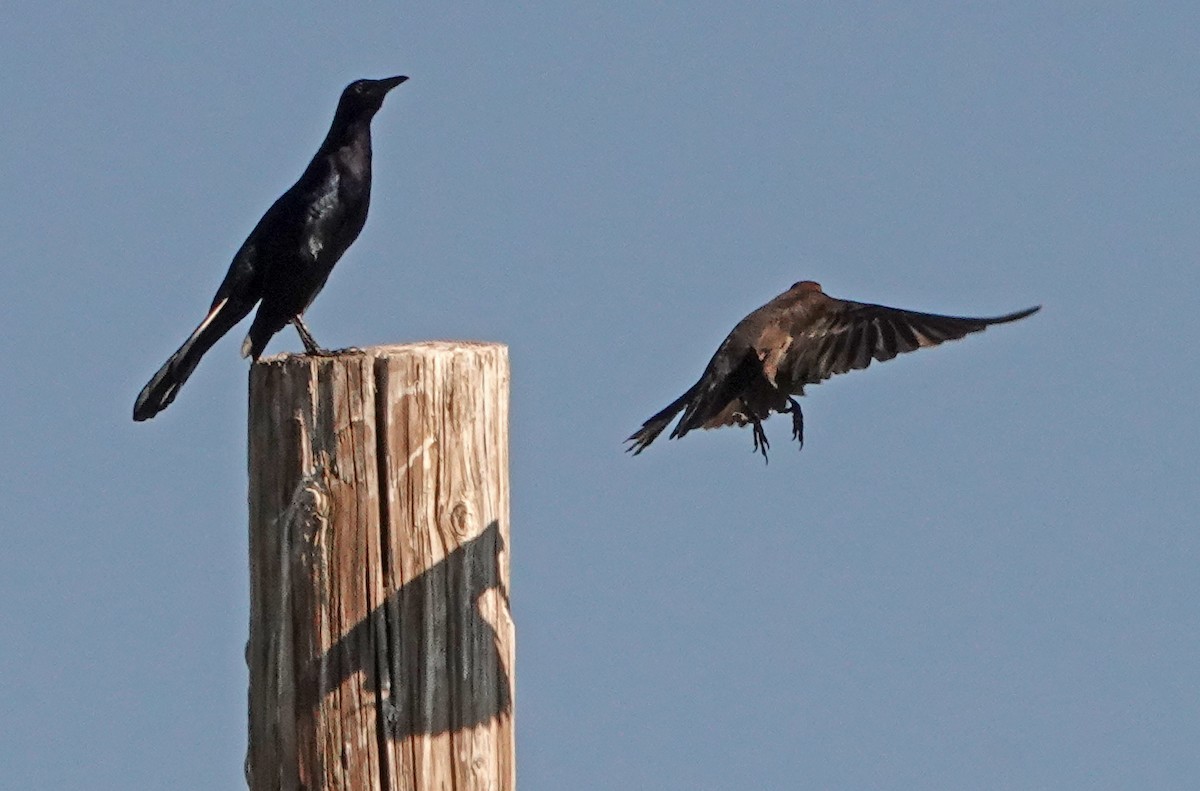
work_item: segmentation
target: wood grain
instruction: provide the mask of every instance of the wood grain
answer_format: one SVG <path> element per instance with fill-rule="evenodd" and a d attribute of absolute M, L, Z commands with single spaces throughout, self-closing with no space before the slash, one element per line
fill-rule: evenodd
<path fill-rule="evenodd" d="M 261 360 L 251 368 L 249 424 L 251 617 L 247 660 L 250 672 L 247 778 L 251 791 L 338 789 L 483 789 L 509 791 L 515 787 L 513 715 L 514 628 L 509 609 L 508 349 L 498 344 L 435 342 L 354 350 L 327 357 L 285 355 Z"/>

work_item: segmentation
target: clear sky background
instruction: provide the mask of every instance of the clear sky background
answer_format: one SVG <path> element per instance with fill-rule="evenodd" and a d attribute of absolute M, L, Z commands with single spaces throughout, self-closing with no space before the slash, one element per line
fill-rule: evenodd
<path fill-rule="evenodd" d="M 16 789 L 239 789 L 246 728 L 246 363 L 237 356 L 245 324 L 211 350 L 172 408 L 146 425 L 129 420 L 135 393 L 202 316 L 234 252 L 267 206 L 299 175 L 326 131 L 341 87 L 356 77 L 410 74 L 375 119 L 375 186 L 370 221 L 307 317 L 317 339 L 331 347 L 441 338 L 491 339 L 512 346 L 513 605 L 517 624 L 518 773 L 521 789 L 1193 789 L 1200 774 L 1200 420 L 1200 318 L 1200 6 L 1193 2 L 1093 3 L 687 3 L 8 3 L 0 17 L 0 173 L 3 183 L 0 412 L 0 786 Z M 767 422 L 774 453 L 765 467 L 745 431 L 700 432 L 629 458 L 620 441 L 692 382 L 735 321 L 799 279 L 816 279 L 833 295 L 923 310 L 984 316 L 1044 303 L 1035 317 L 809 388 L 806 449 L 789 444 L 786 418 Z M 301 349 L 290 329 L 269 350 Z"/>

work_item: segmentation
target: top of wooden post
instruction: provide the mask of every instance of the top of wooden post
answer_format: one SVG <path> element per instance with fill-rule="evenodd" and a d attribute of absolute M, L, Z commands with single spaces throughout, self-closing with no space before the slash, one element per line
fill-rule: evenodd
<path fill-rule="evenodd" d="M 507 350 L 507 345 L 495 342 L 466 340 L 432 340 L 402 344 L 390 344 L 362 347 L 353 347 L 331 350 L 325 355 L 312 355 L 302 352 L 285 352 L 259 358 L 257 364 L 267 364 L 305 360 L 333 359 L 359 356 L 377 358 L 406 354 L 441 353 L 460 351 L 474 351 L 488 349 Z"/>

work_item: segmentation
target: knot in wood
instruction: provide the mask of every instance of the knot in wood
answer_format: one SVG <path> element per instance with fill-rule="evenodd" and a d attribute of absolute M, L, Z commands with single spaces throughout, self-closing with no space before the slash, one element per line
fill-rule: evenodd
<path fill-rule="evenodd" d="M 463 502 L 459 502 L 452 507 L 449 519 L 450 523 L 450 527 L 455 536 L 461 540 L 466 538 L 471 534 L 470 517 L 469 507 Z"/>

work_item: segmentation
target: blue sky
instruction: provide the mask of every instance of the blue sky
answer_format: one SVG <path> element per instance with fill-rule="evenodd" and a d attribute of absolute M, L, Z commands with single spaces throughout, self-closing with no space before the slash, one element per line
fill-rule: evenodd
<path fill-rule="evenodd" d="M 245 737 L 247 603 L 244 326 L 214 347 L 169 411 L 141 426 L 128 419 L 135 393 L 201 317 L 232 255 L 269 203 L 296 179 L 326 131 L 340 89 L 355 77 L 409 74 L 375 120 L 375 192 L 369 224 L 307 316 L 316 338 L 329 347 L 463 337 L 509 343 L 512 363 L 512 598 L 517 625 L 518 776 L 522 789 L 1191 789 L 1200 773 L 1200 554 L 1196 416 L 1200 206 L 1200 11 L 1193 3 L 758 3 L 732 13 L 725 3 L 321 4 L 17 3 L 7 4 L 0 27 L 0 169 L 7 199 L 0 220 L 6 263 L 2 305 L 0 524 L 0 765 L 13 789 L 239 788 Z M 1044 303 L 1038 316 L 809 389 L 805 450 L 797 454 L 780 417 L 765 426 L 775 443 L 769 467 L 752 454 L 748 432 L 699 432 L 628 458 L 620 441 L 692 382 L 738 318 L 799 279 L 816 279 L 833 295 L 930 311 L 984 316 Z M 301 349 L 289 330 L 269 350 Z"/>

